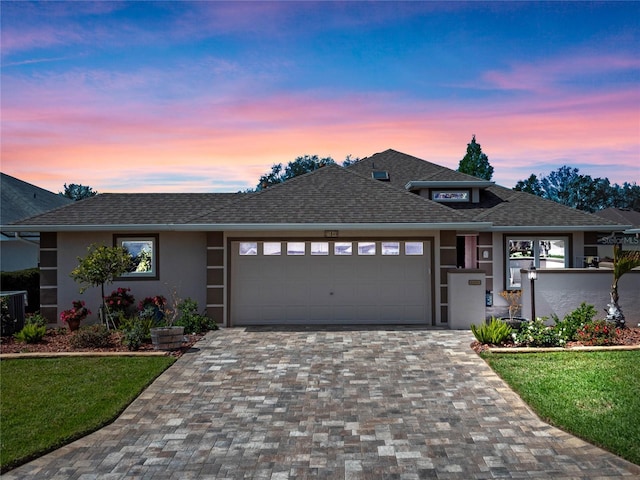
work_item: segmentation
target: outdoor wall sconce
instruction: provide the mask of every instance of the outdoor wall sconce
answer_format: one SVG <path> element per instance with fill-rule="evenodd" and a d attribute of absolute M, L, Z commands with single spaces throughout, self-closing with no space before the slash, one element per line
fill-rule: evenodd
<path fill-rule="evenodd" d="M 535 311 L 535 282 L 537 279 L 537 272 L 536 267 L 532 264 L 528 272 L 528 277 L 530 281 L 531 287 L 531 318 L 534 322 L 536 318 Z"/>

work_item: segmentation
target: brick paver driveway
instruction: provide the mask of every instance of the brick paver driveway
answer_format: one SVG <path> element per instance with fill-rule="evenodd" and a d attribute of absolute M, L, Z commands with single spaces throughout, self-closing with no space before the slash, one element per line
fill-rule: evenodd
<path fill-rule="evenodd" d="M 470 349 L 470 333 L 406 328 L 388 329 L 236 329 L 213 332 L 197 345 L 198 350 L 184 356 L 136 400 L 114 424 L 4 475 L 3 479 L 27 478 L 60 479 L 66 478 L 89 479 L 151 478 L 155 479 L 226 478 L 288 479 L 310 477 L 332 479 L 445 479 L 532 478 L 566 479 L 640 477 L 639 468 L 540 421 Z"/>

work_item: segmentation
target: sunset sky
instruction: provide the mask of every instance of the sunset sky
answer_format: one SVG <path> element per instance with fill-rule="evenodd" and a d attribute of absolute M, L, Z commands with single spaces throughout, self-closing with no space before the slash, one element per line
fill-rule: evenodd
<path fill-rule="evenodd" d="M 607 177 L 613 182 L 640 182 L 640 2 L 446 2 L 255 2 L 1 2 L 1 171 L 54 192 L 62 191 L 65 183 L 80 183 L 100 192 L 222 192 L 252 188 L 273 163 L 290 161 L 303 154 L 330 156 L 340 163 L 347 155 L 361 158 L 391 148 L 455 169 L 474 133 L 495 170 L 493 180 L 509 188 L 532 173 L 545 175 L 566 164 L 594 177 Z"/>

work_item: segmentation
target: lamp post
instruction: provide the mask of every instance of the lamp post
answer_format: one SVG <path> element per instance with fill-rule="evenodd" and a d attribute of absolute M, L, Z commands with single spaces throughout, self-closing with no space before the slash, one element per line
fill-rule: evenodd
<path fill-rule="evenodd" d="M 535 321 L 536 318 L 535 313 L 535 282 L 537 279 L 537 271 L 535 266 L 531 265 L 528 273 L 528 277 L 530 281 L 531 291 L 531 311 L 532 321 Z"/>

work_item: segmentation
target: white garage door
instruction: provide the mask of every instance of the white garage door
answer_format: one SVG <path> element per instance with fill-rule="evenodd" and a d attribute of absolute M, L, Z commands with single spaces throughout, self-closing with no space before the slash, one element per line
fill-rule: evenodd
<path fill-rule="evenodd" d="M 232 242 L 231 271 L 231 325 L 308 324 L 431 324 L 430 241 L 345 241 L 295 242 L 244 241 Z"/>

